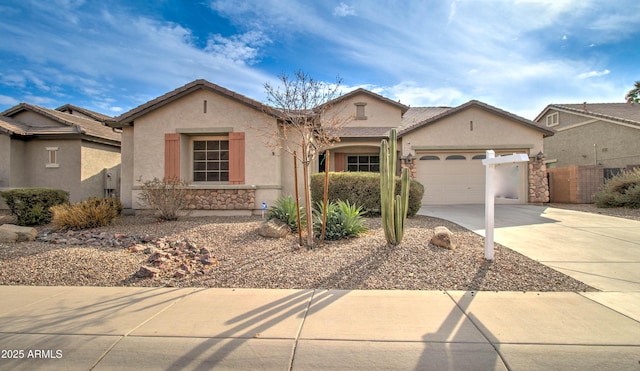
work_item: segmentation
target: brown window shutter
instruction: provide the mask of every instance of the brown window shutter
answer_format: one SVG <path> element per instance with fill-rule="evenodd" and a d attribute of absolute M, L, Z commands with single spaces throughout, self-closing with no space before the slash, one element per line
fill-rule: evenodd
<path fill-rule="evenodd" d="M 231 132 L 229 135 L 229 184 L 245 184 L 245 132 Z"/>
<path fill-rule="evenodd" d="M 165 134 L 165 170 L 164 175 L 165 179 L 171 179 L 173 178 L 180 179 L 180 134 Z"/>
<path fill-rule="evenodd" d="M 332 156 L 334 156 L 334 168 L 335 172 L 344 172 L 345 168 L 345 154 L 343 153 L 336 153 Z"/>

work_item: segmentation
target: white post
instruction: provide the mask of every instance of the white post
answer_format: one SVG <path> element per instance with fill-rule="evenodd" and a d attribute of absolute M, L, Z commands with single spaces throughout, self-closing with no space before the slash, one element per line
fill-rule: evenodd
<path fill-rule="evenodd" d="M 494 256 L 494 220 L 495 188 L 494 184 L 495 180 L 495 168 L 496 164 L 523 162 L 529 161 L 529 158 L 527 154 L 516 154 L 497 157 L 496 159 L 494 150 L 486 150 L 486 158 L 482 162 L 486 167 L 485 192 L 485 256 L 486 260 L 493 260 Z"/>
<path fill-rule="evenodd" d="M 486 156 L 487 162 L 486 166 L 485 185 L 485 260 L 493 260 L 494 256 L 494 214 L 495 192 L 494 186 L 495 166 L 489 159 L 493 159 L 496 153 L 492 150 L 486 150 Z"/>

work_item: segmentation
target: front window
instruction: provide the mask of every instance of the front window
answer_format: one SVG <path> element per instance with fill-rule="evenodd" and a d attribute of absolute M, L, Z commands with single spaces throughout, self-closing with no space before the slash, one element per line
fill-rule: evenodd
<path fill-rule="evenodd" d="M 219 137 L 215 138 L 208 138 L 205 140 L 193 140 L 193 180 L 197 182 L 224 182 L 229 181 L 229 141 L 227 137 Z"/>
<path fill-rule="evenodd" d="M 379 155 L 347 155 L 347 171 L 354 172 L 379 172 L 380 169 L 379 164 Z"/>

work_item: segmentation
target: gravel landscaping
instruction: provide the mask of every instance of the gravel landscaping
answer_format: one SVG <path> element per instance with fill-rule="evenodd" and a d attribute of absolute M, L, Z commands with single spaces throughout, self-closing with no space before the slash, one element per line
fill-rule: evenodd
<path fill-rule="evenodd" d="M 327 243 L 312 250 L 298 248 L 297 234 L 280 239 L 269 239 L 258 235 L 257 231 L 262 221 L 261 217 L 187 217 L 175 222 L 158 222 L 150 216 L 123 216 L 113 226 L 73 233 L 52 233 L 45 227 L 39 228 L 38 241 L 0 244 L 0 285 L 127 286 L 143 286 L 326 289 L 472 290 L 499 291 L 596 291 L 595 289 L 498 244 L 493 262 L 485 262 L 483 238 L 451 222 L 423 216 L 410 218 L 403 243 L 397 247 L 387 247 L 379 218 L 366 219 L 371 230 L 358 238 Z M 429 245 L 435 226 L 445 226 L 453 232 L 459 246 L 453 251 Z M 141 270 L 142 266 L 152 268 L 152 272 Z"/>

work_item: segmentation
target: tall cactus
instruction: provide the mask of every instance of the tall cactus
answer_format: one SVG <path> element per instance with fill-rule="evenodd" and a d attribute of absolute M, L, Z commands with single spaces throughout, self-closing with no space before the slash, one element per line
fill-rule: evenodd
<path fill-rule="evenodd" d="M 395 129 L 391 129 L 389 141 L 382 139 L 380 149 L 380 181 L 381 209 L 382 223 L 386 239 L 389 245 L 395 246 L 400 244 L 403 237 L 407 214 L 410 178 L 408 168 L 402 169 L 401 182 L 401 190 L 400 195 L 395 195 L 395 187 L 396 183 L 395 178 L 397 157 L 396 152 L 397 138 Z"/>

